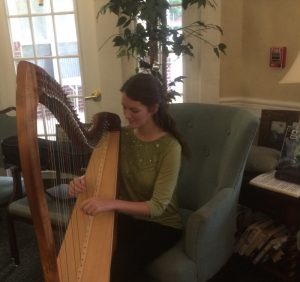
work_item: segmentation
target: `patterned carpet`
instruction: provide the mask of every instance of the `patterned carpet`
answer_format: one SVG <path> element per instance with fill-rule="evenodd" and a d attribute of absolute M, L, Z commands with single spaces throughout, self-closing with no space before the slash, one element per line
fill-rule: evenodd
<path fill-rule="evenodd" d="M 10 258 L 7 229 L 5 218 L 2 211 L 0 209 L 0 282 L 42 282 L 43 280 L 42 272 L 38 254 L 37 245 L 35 239 L 33 228 L 30 224 L 19 222 L 16 223 L 16 230 L 21 261 L 19 266 L 15 267 Z M 220 272 L 208 282 L 276 282 L 280 281 L 254 268 L 249 264 L 234 256 L 232 258 Z"/>

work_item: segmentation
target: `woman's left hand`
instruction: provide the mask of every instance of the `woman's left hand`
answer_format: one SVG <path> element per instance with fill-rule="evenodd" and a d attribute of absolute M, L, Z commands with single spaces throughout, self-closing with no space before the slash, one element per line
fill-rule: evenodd
<path fill-rule="evenodd" d="M 109 211 L 113 210 L 113 201 L 107 200 L 101 200 L 98 198 L 94 197 L 84 201 L 81 206 L 82 211 L 86 214 L 89 215 L 94 216 L 101 212 Z"/>

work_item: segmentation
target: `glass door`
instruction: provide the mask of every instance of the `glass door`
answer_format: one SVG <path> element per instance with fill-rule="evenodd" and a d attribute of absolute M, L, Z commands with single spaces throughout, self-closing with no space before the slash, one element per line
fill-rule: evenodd
<path fill-rule="evenodd" d="M 84 119 L 84 104 L 81 67 L 77 27 L 77 17 L 76 4 L 74 0 L 6 0 L 6 11 L 9 29 L 13 57 L 15 68 L 20 60 L 26 60 L 34 63 L 40 66 L 44 69 L 61 84 L 66 94 L 72 101 L 82 122 Z M 50 133 L 49 137 L 45 127 L 46 122 L 48 116 L 46 108 L 40 107 L 38 111 L 38 134 L 42 137 L 49 138 L 56 133 Z"/>

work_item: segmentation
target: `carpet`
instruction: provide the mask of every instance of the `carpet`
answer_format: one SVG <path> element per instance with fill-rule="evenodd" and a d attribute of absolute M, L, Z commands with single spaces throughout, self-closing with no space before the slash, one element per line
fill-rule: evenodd
<path fill-rule="evenodd" d="M 20 256 L 20 265 L 16 267 L 11 259 L 8 236 L 7 228 L 7 224 L 4 211 L 1 209 L 0 216 L 0 282 L 42 282 L 43 280 L 42 271 L 39 258 L 37 245 L 34 232 L 33 226 L 27 223 L 21 222 L 16 222 L 15 226 Z"/>
<path fill-rule="evenodd" d="M 0 282 L 43 282 L 43 275 L 38 252 L 37 243 L 35 237 L 33 226 L 27 223 L 16 221 L 15 225 L 20 255 L 20 265 L 16 267 L 11 259 L 8 240 L 7 225 L 4 211 L 0 209 Z M 209 282 L 276 282 L 280 281 L 271 276 L 267 273 L 263 272 L 235 256 L 233 256 L 217 275 L 208 281 Z"/>

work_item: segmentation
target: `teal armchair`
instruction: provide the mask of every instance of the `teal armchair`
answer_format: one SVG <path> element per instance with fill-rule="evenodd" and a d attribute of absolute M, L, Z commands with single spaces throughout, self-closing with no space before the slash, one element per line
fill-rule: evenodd
<path fill-rule="evenodd" d="M 178 198 L 180 207 L 185 223 L 184 235 L 181 241 L 175 246 L 154 261 L 148 268 L 148 272 L 151 281 L 164 282 L 200 282 L 209 280 L 219 271 L 232 255 L 235 241 L 236 221 L 236 211 L 242 178 L 247 156 L 258 126 L 258 119 L 248 111 L 229 106 L 185 103 L 171 105 L 170 109 L 180 131 L 191 148 L 191 158 L 183 160 L 178 183 Z"/>

